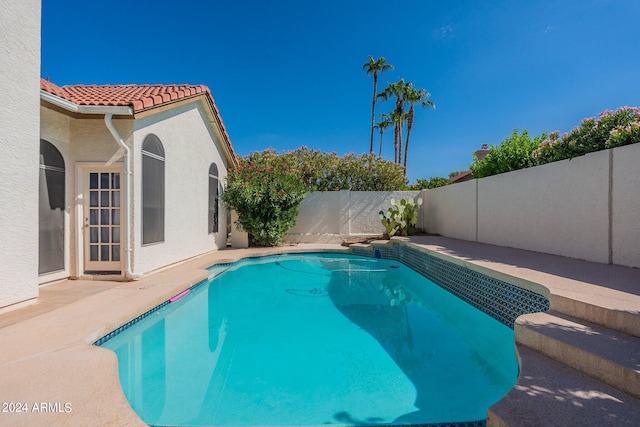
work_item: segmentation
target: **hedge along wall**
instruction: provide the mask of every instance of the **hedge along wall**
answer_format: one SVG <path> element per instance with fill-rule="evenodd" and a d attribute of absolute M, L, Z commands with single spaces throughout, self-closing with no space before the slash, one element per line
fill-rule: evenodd
<path fill-rule="evenodd" d="M 357 191 L 342 190 L 338 191 L 316 192 L 307 193 L 303 201 L 300 205 L 296 224 L 288 233 L 285 240 L 290 243 L 340 243 L 346 238 L 358 236 L 381 236 L 385 230 L 380 221 L 378 213 L 381 209 L 385 211 L 391 206 L 390 201 L 393 197 L 397 200 L 410 198 L 417 199 L 420 195 L 421 191 Z M 418 228 L 423 228 L 421 217 L 419 215 Z"/>
<path fill-rule="evenodd" d="M 640 153 L 640 143 L 589 154 L 571 159 L 435 189 L 423 191 L 423 222 L 428 232 L 456 238 L 559 255 L 603 263 L 610 263 L 640 268 Z"/>

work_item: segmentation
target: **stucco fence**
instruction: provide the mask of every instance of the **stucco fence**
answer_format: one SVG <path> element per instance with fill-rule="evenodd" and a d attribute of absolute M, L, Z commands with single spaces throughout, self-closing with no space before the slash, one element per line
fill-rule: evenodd
<path fill-rule="evenodd" d="M 365 192 L 345 191 L 308 193 L 300 206 L 297 223 L 287 236 L 287 242 L 340 242 L 351 237 L 381 235 L 384 231 L 377 213 L 390 207 L 390 198 L 422 197 L 423 201 L 418 227 L 430 233 L 455 238 L 558 255 L 602 263 L 609 263 L 640 268 L 640 143 L 589 154 L 572 159 L 420 192 Z"/>
<path fill-rule="evenodd" d="M 450 237 L 559 255 L 602 263 L 609 263 L 640 268 L 640 143 L 589 154 L 576 158 L 430 190 L 424 195 L 423 220 L 427 231 Z"/>
<path fill-rule="evenodd" d="M 299 213 L 296 224 L 288 233 L 285 240 L 290 243 L 340 243 L 351 238 L 362 237 L 381 236 L 385 231 L 380 221 L 378 214 L 380 210 L 386 210 L 391 206 L 390 202 L 393 197 L 397 200 L 411 198 L 415 200 L 420 196 L 421 191 L 371 192 L 342 190 L 340 191 L 318 192 L 307 193 L 299 208 Z M 423 228 L 421 214 L 416 227 Z"/>

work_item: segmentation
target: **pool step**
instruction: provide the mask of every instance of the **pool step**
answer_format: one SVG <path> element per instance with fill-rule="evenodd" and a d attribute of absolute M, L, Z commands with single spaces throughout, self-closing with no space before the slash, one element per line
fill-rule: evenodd
<path fill-rule="evenodd" d="M 640 305 L 640 295 L 617 291 L 603 287 L 596 287 L 592 286 L 581 290 L 582 294 L 569 296 L 553 295 L 551 307 L 555 311 L 599 325 L 605 326 L 640 338 L 640 313 L 638 309 Z"/>
<path fill-rule="evenodd" d="M 568 427 L 638 426 L 640 414 L 640 400 L 632 396 L 554 360 L 518 343 L 517 348 L 521 364 L 521 371 L 516 385 L 504 398 L 489 408 L 487 416 L 487 427 L 549 426 Z"/>
<path fill-rule="evenodd" d="M 517 319 L 515 326 L 516 342 L 528 347 L 564 364 L 635 397 L 640 399 L 640 338 L 553 311 L 542 313 L 527 314 Z"/>

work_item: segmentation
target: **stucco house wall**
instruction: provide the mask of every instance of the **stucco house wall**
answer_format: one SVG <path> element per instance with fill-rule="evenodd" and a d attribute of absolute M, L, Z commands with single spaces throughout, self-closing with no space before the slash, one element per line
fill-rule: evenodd
<path fill-rule="evenodd" d="M 81 116 L 72 116 L 41 105 L 41 138 L 52 144 L 59 150 L 65 161 L 66 204 L 65 219 L 65 269 L 62 271 L 39 275 L 39 283 L 45 283 L 67 277 L 78 277 L 83 275 L 82 264 L 79 260 L 83 255 L 83 242 L 82 227 L 84 215 L 83 208 L 83 194 L 84 184 L 82 174 L 82 167 L 94 165 L 113 165 L 122 168 L 123 162 L 123 151 L 112 137 L 105 124 L 104 119 L 100 116 L 92 116 L 88 118 Z M 114 125 L 125 141 L 132 141 L 133 119 L 114 121 Z"/>
<path fill-rule="evenodd" d="M 2 260 L 0 271 L 0 308 L 36 298 L 38 294 L 37 280 L 38 262 L 38 233 L 37 226 L 38 210 L 38 197 L 39 175 L 39 116 L 40 28 L 41 5 L 39 0 L 3 2 L 0 13 L 0 62 L 2 69 L 0 76 L 0 90 L 6 102 L 0 103 L 0 144 L 3 154 L 3 163 L 0 169 L 0 181 L 2 190 L 0 200 L 0 256 Z M 35 218 L 36 222 L 23 220 L 26 218 Z"/>
<path fill-rule="evenodd" d="M 102 118 L 96 118 L 73 117 L 42 105 L 41 110 L 41 138 L 51 143 L 59 150 L 65 161 L 66 202 L 65 223 L 65 247 L 69 249 L 65 255 L 65 270 L 48 274 L 40 275 L 39 282 L 43 283 L 71 276 L 82 276 L 82 264 L 77 262 L 82 253 L 83 248 L 82 241 L 83 237 L 79 229 L 82 225 L 84 213 L 82 204 L 83 196 L 83 183 L 81 173 L 81 165 L 101 165 L 108 164 L 122 167 L 122 150 L 110 134 Z M 128 135 L 131 140 L 132 120 L 128 119 L 114 123 L 123 136 Z"/>
<path fill-rule="evenodd" d="M 225 247 L 227 238 L 226 212 L 219 201 L 219 228 L 217 233 L 207 233 L 208 219 L 208 174 L 211 163 L 217 164 L 219 185 L 224 184 L 227 173 L 226 163 L 220 150 L 220 137 L 206 125 L 206 115 L 201 101 L 196 101 L 136 120 L 133 135 L 132 163 L 134 196 L 133 214 L 134 237 L 133 241 L 134 253 L 133 267 L 136 273 L 145 273 L 194 256 Z M 141 209 L 142 191 L 141 181 L 142 143 L 148 134 L 155 134 L 162 142 L 165 152 L 165 242 L 142 245 Z"/>
<path fill-rule="evenodd" d="M 206 95 L 171 103 L 130 116 L 117 115 L 112 119 L 116 131 L 130 150 L 131 172 L 130 216 L 131 240 L 131 273 L 141 275 L 210 251 L 225 247 L 227 243 L 227 213 L 219 201 L 218 233 L 208 233 L 209 211 L 209 169 L 212 163 L 217 165 L 219 189 L 221 193 L 226 178 L 229 153 L 224 150 L 224 136 L 213 116 Z M 41 104 L 41 137 L 59 150 L 65 161 L 65 270 L 41 275 L 38 280 L 43 283 L 68 277 L 85 277 L 93 269 L 86 267 L 85 240 L 87 230 L 84 226 L 87 221 L 85 209 L 88 172 L 108 170 L 122 172 L 121 196 L 124 197 L 124 175 L 125 151 L 118 143 L 108 128 L 103 114 L 82 114 L 52 105 L 47 98 Z M 145 137 L 154 134 L 162 143 L 165 155 L 165 192 L 164 241 L 152 244 L 142 244 L 142 148 Z M 121 204 L 121 256 L 118 270 L 125 271 L 126 247 L 124 226 L 125 206 Z"/>

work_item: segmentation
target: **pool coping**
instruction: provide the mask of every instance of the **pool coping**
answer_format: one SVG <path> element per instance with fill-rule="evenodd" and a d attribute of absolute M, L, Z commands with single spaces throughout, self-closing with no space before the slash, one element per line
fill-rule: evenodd
<path fill-rule="evenodd" d="M 52 310 L 0 328 L 0 340 L 3 350 L 0 354 L 0 374 L 3 379 L 0 389 L 0 397 L 3 402 L 27 402 L 29 410 L 25 413 L 0 413 L 0 425 L 145 425 L 132 410 L 124 397 L 117 378 L 117 360 L 113 352 L 91 345 L 95 340 L 206 278 L 208 274 L 206 267 L 219 262 L 229 262 L 249 256 L 257 256 L 291 252 L 328 251 L 332 252 L 349 250 L 338 245 L 301 245 L 279 248 L 260 248 L 225 250 L 211 253 L 155 273 L 134 282 L 123 283 L 82 299 L 58 306 Z M 411 238 L 411 243 L 438 256 L 509 279 L 515 278 L 524 285 L 548 289 L 552 306 L 565 303 L 582 288 L 592 290 L 594 286 L 604 289 L 601 296 L 604 306 L 628 312 L 631 307 L 640 307 L 640 295 L 620 289 L 620 283 L 613 284 L 616 289 L 608 289 L 605 283 L 588 283 L 558 272 L 540 271 L 522 267 L 517 261 L 518 257 L 552 259 L 557 266 L 566 265 L 569 272 L 577 264 L 597 269 L 622 271 L 633 280 L 640 278 L 640 270 L 614 266 L 605 266 L 565 258 L 431 236 Z M 43 411 L 34 411 L 34 405 L 46 403 Z M 13 312 L 0 314 L 0 318 L 11 316 Z M 71 411 L 66 411 L 65 403 L 71 404 Z M 510 257 L 515 257 L 516 262 L 509 262 Z M 621 301 L 620 292 L 626 296 Z"/>

